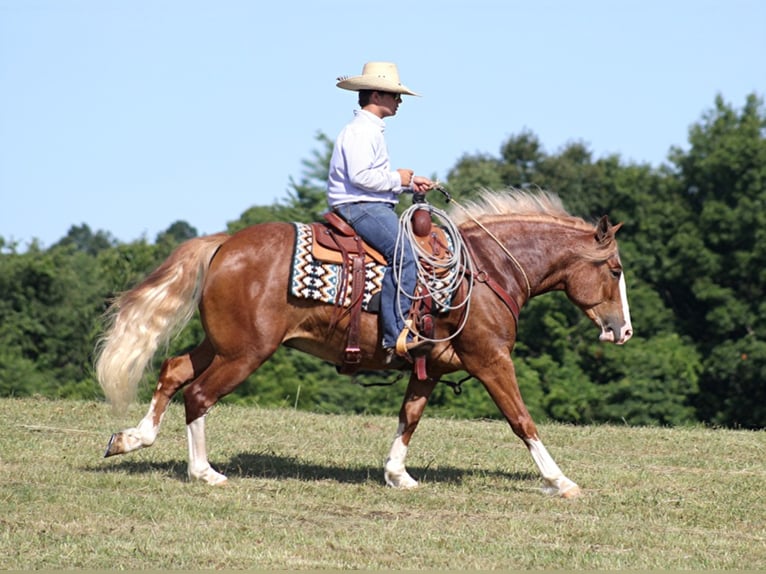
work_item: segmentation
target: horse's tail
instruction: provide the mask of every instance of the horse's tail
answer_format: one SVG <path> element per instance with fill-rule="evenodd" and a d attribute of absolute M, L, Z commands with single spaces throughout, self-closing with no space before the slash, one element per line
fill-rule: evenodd
<path fill-rule="evenodd" d="M 110 306 L 105 316 L 106 329 L 97 346 L 95 365 L 97 378 L 109 402 L 119 411 L 123 411 L 135 397 L 138 385 L 149 363 L 160 345 L 164 345 L 188 323 L 198 305 L 210 261 L 217 250 L 228 238 L 228 234 L 221 233 L 185 241 L 155 270 L 139 285 L 119 296 Z"/>

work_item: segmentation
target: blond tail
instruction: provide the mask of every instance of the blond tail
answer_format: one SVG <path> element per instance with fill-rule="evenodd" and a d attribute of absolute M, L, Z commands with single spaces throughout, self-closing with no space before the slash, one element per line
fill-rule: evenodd
<path fill-rule="evenodd" d="M 188 323 L 197 308 L 210 260 L 216 251 L 229 237 L 225 233 L 190 239 L 177 248 L 164 263 L 149 275 L 141 284 L 119 296 L 110 307 L 105 316 L 106 330 L 96 349 L 95 367 L 97 378 L 109 402 L 119 411 L 123 411 L 135 398 L 138 385 L 146 369 L 159 346 L 164 345 Z"/>

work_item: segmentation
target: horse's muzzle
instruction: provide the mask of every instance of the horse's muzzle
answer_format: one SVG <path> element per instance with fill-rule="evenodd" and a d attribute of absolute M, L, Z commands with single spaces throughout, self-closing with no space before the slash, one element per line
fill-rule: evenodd
<path fill-rule="evenodd" d="M 625 344 L 633 335 L 633 331 L 631 325 L 623 325 L 621 328 L 615 329 L 611 327 L 603 327 L 599 339 L 602 342 L 610 342 L 619 345 Z"/>

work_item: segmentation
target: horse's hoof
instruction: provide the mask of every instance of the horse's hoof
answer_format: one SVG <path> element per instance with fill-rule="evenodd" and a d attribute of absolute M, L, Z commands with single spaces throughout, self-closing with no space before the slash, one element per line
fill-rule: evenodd
<path fill-rule="evenodd" d="M 402 473 L 394 473 L 386 472 L 384 478 L 387 486 L 397 489 L 405 490 L 418 488 L 419 484 L 418 481 L 414 479 L 405 471 Z"/>
<path fill-rule="evenodd" d="M 224 475 L 215 471 L 212 467 L 208 466 L 203 469 L 189 472 L 189 479 L 195 481 L 203 482 L 209 485 L 216 486 L 221 486 L 227 484 L 228 478 Z"/>
<path fill-rule="evenodd" d="M 560 493 L 560 497 L 567 499 L 571 499 L 579 497 L 582 493 L 582 492 L 579 486 L 575 484 L 566 490 Z"/>
<path fill-rule="evenodd" d="M 110 438 L 105 451 L 104 458 L 124 453 L 124 449 L 122 444 L 121 433 L 114 433 Z"/>
<path fill-rule="evenodd" d="M 544 494 L 551 496 L 569 499 L 578 497 L 583 493 L 577 484 L 566 478 L 562 480 L 556 481 L 547 481 L 542 490 Z"/>

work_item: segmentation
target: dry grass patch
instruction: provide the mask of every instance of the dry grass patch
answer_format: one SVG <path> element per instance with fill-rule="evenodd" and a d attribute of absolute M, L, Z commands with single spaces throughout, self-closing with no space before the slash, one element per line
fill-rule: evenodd
<path fill-rule="evenodd" d="M 571 502 L 541 495 L 539 476 L 525 448 L 502 422 L 424 419 L 415 436 L 408 461 L 410 471 L 422 484 L 416 491 L 394 491 L 382 485 L 382 467 L 397 421 L 383 417 L 319 415 L 293 411 L 220 406 L 209 416 L 208 435 L 211 462 L 230 477 L 228 486 L 216 488 L 186 481 L 186 448 L 182 408 L 172 405 L 157 443 L 150 449 L 111 459 L 100 458 L 111 432 L 136 424 L 145 406 L 134 407 L 126 420 L 114 420 L 108 407 L 99 403 L 33 400 L 1 400 L 6 428 L 0 439 L 0 569 L 122 568 L 411 569 L 618 569 L 766 569 L 766 513 L 760 488 L 766 481 L 766 433 L 695 428 L 675 429 L 542 425 L 543 440 L 566 474 L 581 485 L 585 495 Z"/>

